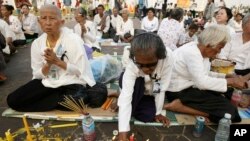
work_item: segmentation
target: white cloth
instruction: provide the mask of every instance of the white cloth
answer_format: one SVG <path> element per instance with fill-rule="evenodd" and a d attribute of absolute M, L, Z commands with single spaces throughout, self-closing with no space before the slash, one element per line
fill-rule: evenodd
<path fill-rule="evenodd" d="M 184 36 L 185 32 L 184 28 L 181 24 L 181 23 L 173 19 L 166 18 L 161 22 L 160 26 L 158 30 L 158 34 L 161 38 L 162 39 L 164 44 L 166 48 L 170 48 L 172 51 L 176 49 L 177 49 L 177 45 L 179 42 L 181 38 L 181 36 Z"/>
<path fill-rule="evenodd" d="M 11 30 L 14 34 L 12 38 L 14 40 L 12 41 L 17 40 L 25 40 L 24 32 L 22 30 L 22 25 L 18 18 L 15 16 L 11 15 L 10 17 L 9 15 L 9 22 L 10 22 L 9 26 Z"/>
<path fill-rule="evenodd" d="M 232 18 L 229 22 L 229 25 L 234 28 L 235 32 L 242 32 L 243 31 L 242 26 L 242 21 L 240 21 L 240 23 L 237 22 L 233 19 Z"/>
<path fill-rule="evenodd" d="M 194 42 L 198 43 L 198 38 L 196 34 L 195 34 L 191 37 L 190 38 L 189 32 L 185 32 L 187 33 L 185 35 L 181 37 L 180 42 L 181 45 L 186 43 L 194 41 Z"/>
<path fill-rule="evenodd" d="M 24 30 L 29 32 L 32 33 L 39 33 L 39 31 L 38 18 L 34 15 L 30 13 L 26 16 L 24 14 L 22 17 L 22 25 Z"/>
<path fill-rule="evenodd" d="M 236 33 L 233 27 L 232 27 L 228 24 L 226 25 L 225 25 L 227 29 L 229 34 L 230 34 L 231 38 L 235 33 L 236 35 Z M 205 23 L 204 29 L 205 28 L 206 28 L 210 26 L 217 25 L 217 23 L 215 22 L 213 22 L 206 25 Z"/>
<path fill-rule="evenodd" d="M 98 25 L 101 21 L 102 18 L 98 15 L 100 14 L 96 14 L 94 17 L 93 23 L 94 22 L 97 29 L 97 30 L 97 36 L 102 36 L 102 32 L 100 31 L 98 31 L 98 29 L 101 29 L 101 26 L 98 26 Z M 105 23 L 105 27 L 103 31 L 105 33 L 107 33 L 110 27 L 110 17 L 108 16 L 107 15 Z"/>
<path fill-rule="evenodd" d="M 174 63 L 172 75 L 168 91 L 174 92 L 178 92 L 187 88 L 192 87 L 190 86 L 196 87 L 202 90 L 211 90 L 215 91 L 224 92 L 227 90 L 227 83 L 226 79 L 221 77 L 226 77 L 224 76 L 226 75 L 213 72 L 210 75 L 210 63 L 208 58 L 203 58 L 203 57 L 200 51 L 195 42 L 190 42 L 179 48 L 175 50 L 173 54 L 175 59 L 173 65 Z"/>
<path fill-rule="evenodd" d="M 87 19 L 85 24 L 86 25 L 84 25 L 87 30 L 87 32 L 83 34 L 83 38 L 82 35 L 82 31 L 81 26 L 78 22 L 74 27 L 74 32 L 78 35 L 83 39 L 84 43 L 91 47 L 93 47 L 94 46 L 99 48 L 99 46 L 96 39 L 96 30 L 93 22 L 88 20 Z"/>
<path fill-rule="evenodd" d="M 120 15 L 117 15 L 116 17 L 113 15 L 111 15 L 111 23 L 113 28 L 116 29 L 116 28 L 118 24 L 118 23 L 122 22 L 123 19 L 122 18 Z"/>
<path fill-rule="evenodd" d="M 231 60 L 235 62 L 236 62 L 235 70 L 236 69 L 241 69 L 239 70 L 245 69 L 249 69 L 250 67 L 250 41 L 243 43 L 243 40 L 242 33 L 236 33 L 238 34 L 234 34 L 231 39 L 225 46 L 221 51 L 221 52 L 218 56 L 218 58 L 226 59 Z"/>
<path fill-rule="evenodd" d="M 125 23 L 123 19 L 122 22 L 118 23 L 117 26 L 117 33 L 115 34 L 122 36 L 124 36 L 124 34 L 130 32 L 130 33 L 133 37 L 134 33 L 134 29 L 133 22 L 131 19 L 128 19 Z"/>
<path fill-rule="evenodd" d="M 2 34 L 3 34 L 5 38 L 12 37 L 12 33 L 13 34 L 11 30 L 10 29 L 9 24 L 8 26 L 7 22 L 3 21 L 5 20 L 0 19 L 0 30 Z"/>
<path fill-rule="evenodd" d="M 123 80 L 122 84 L 123 88 L 122 87 L 121 93 L 118 99 L 119 112 L 118 116 L 119 128 L 119 132 L 123 132 L 131 130 L 130 129 L 130 127 L 129 122 L 131 117 L 132 107 L 131 103 L 132 101 L 132 93 L 133 95 L 135 81 L 137 77 L 144 77 L 145 81 L 147 80 L 148 76 L 143 73 L 132 61 L 130 61 L 127 67 L 123 76 Z M 165 91 L 167 91 L 168 86 L 170 82 L 170 79 L 172 70 L 173 60 L 172 51 L 169 49 L 167 49 L 167 58 L 158 60 L 158 63 L 155 70 L 152 75 L 155 76 L 156 73 L 157 75 L 157 79 L 160 79 L 161 87 L 161 92 L 155 96 L 156 111 L 156 115 L 160 114 L 162 111 L 165 95 Z"/>
<path fill-rule="evenodd" d="M 46 50 L 46 46 L 47 34 L 45 33 L 43 34 L 32 43 L 31 52 L 31 64 L 33 76 L 33 79 L 42 79 L 42 82 L 45 87 L 55 88 L 66 85 L 75 84 L 80 84 L 84 85 L 87 84 L 91 86 L 95 85 L 95 80 L 94 80 L 90 65 L 88 61 L 87 56 L 82 46 L 84 43 L 77 35 L 70 30 L 65 27 L 61 29 L 61 32 L 60 37 L 58 40 L 54 49 L 54 52 L 58 55 L 56 56 L 61 57 L 63 53 L 65 53 L 67 57 L 64 57 L 64 60 L 67 64 L 67 69 L 65 70 L 56 66 L 53 66 L 57 69 L 58 79 L 52 79 L 48 77 L 43 75 L 42 70 L 43 65 L 46 63 L 44 58 L 43 56 L 45 48 Z"/>
<path fill-rule="evenodd" d="M 146 30 L 148 32 L 153 32 L 158 30 L 159 24 L 158 18 L 154 17 L 153 20 L 150 21 L 147 16 L 143 18 L 141 25 L 141 29 Z"/>
<path fill-rule="evenodd" d="M 4 20 L 0 19 L 0 32 L 4 35 L 5 39 L 10 38 L 14 39 L 11 37 L 15 35 L 14 34 L 10 29 L 9 25 Z M 6 44 L 6 46 L 3 50 L 4 53 L 9 54 L 10 54 L 10 49 L 8 44 Z"/>

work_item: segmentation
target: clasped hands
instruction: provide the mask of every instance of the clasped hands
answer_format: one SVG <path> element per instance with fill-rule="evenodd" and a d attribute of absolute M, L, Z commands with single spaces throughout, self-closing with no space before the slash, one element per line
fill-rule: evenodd
<path fill-rule="evenodd" d="M 48 65 L 52 65 L 53 64 L 57 65 L 60 60 L 56 55 L 53 50 L 54 49 L 48 48 L 46 48 L 44 52 L 44 58 Z"/>

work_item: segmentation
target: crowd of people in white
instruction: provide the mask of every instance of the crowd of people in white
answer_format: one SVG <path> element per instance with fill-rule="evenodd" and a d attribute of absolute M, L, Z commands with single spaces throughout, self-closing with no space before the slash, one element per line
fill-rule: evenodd
<path fill-rule="evenodd" d="M 26 3 L 20 4 L 20 16 L 13 16 L 14 7 L 6 4 L 1 0 L 1 7 L 0 30 L 2 35 L 0 53 L 0 81 L 4 81 L 8 78 L 4 74 L 4 69 L 9 57 L 17 52 L 18 47 L 23 47 L 26 43 L 32 42 L 31 54 L 33 75 L 33 80 L 12 93 L 8 96 L 7 103 L 11 108 L 21 111 L 42 111 L 57 108 L 62 97 L 58 91 L 73 89 L 77 91 L 83 87 L 95 85 L 90 68 L 83 46 L 93 49 L 100 49 L 99 39 L 113 39 L 115 43 L 119 41 L 131 44 L 124 51 L 122 63 L 126 68 L 120 79 L 121 93 L 118 100 L 119 112 L 119 138 L 124 141 L 130 128 L 129 121 L 131 115 L 142 121 L 148 122 L 155 121 L 169 124 L 168 119 L 160 114 L 162 109 L 203 116 L 214 122 L 218 122 L 225 112 L 231 113 L 233 123 L 241 121 L 236 107 L 229 102 L 233 91 L 229 86 L 241 89 L 247 88 L 247 83 L 250 78 L 250 13 L 241 13 L 233 11 L 226 7 L 226 3 L 222 1 L 216 6 L 212 0 L 208 0 L 204 11 L 186 10 L 176 7 L 169 8 L 165 3 L 165 9 L 158 7 L 164 7 L 164 3 L 160 5 L 156 2 L 155 7 L 151 7 L 145 9 L 145 0 L 138 0 L 137 12 L 141 23 L 140 29 L 135 29 L 133 21 L 130 17 L 129 8 L 122 7 L 118 0 L 113 9 L 108 9 L 100 3 L 94 10 L 94 16 L 89 9 L 79 6 L 72 10 L 76 23 L 73 30 L 63 26 L 64 20 L 59 9 L 53 4 L 41 6 L 39 18 L 30 12 L 30 4 Z M 211 66 L 210 60 L 218 58 L 235 61 L 235 74 L 221 74 L 209 71 Z M 22 105 L 40 95 L 46 99 L 32 105 Z M 23 99 L 28 91 L 34 87 L 42 90 Z M 164 105 L 165 94 L 169 102 Z M 47 100 L 49 106 L 43 107 Z M 56 93 L 52 98 L 49 93 Z M 49 100 L 54 97 L 54 101 Z"/>

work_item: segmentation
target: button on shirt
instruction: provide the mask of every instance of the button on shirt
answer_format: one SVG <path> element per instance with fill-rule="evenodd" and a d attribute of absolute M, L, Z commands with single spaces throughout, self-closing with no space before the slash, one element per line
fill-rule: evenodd
<path fill-rule="evenodd" d="M 135 80 L 139 77 L 144 77 L 145 80 L 148 81 L 149 76 L 144 74 L 132 61 L 130 61 L 127 67 L 123 76 L 123 80 L 122 84 L 123 88 L 122 87 L 121 93 L 118 99 L 119 112 L 118 117 L 119 115 L 119 132 L 125 132 L 130 130 L 130 127 L 129 122 L 131 117 L 132 107 L 131 103 L 132 101 L 132 95 L 134 90 Z M 157 79 L 161 79 L 159 81 L 161 84 L 161 89 L 160 93 L 155 95 L 155 97 L 156 115 L 160 114 L 162 110 L 164 102 L 165 92 L 169 86 L 172 69 L 173 60 L 172 51 L 169 49 L 167 49 L 167 58 L 158 60 L 158 63 L 155 70 L 152 75 L 155 76 L 156 73 L 157 75 Z M 146 90 L 150 89 L 150 85 L 145 87 L 149 87 L 149 89 Z M 147 83 L 144 84 L 147 85 Z"/>
<path fill-rule="evenodd" d="M 174 92 L 178 92 L 190 87 L 196 87 L 202 90 L 209 90 L 221 92 L 226 92 L 227 88 L 227 82 L 224 74 L 217 73 L 213 72 L 210 72 L 210 63 L 208 58 L 203 58 L 203 57 L 200 51 L 195 42 L 190 42 L 175 50 L 173 54 L 175 59 L 173 69 L 172 75 L 168 91 Z"/>

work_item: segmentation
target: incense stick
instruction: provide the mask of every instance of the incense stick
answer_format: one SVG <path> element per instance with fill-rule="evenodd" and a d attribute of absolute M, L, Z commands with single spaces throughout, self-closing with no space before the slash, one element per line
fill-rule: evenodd
<path fill-rule="evenodd" d="M 87 113 L 87 105 L 85 105 L 83 100 L 82 98 L 78 99 L 78 103 L 72 96 L 64 96 L 64 100 L 63 102 L 59 102 L 60 105 L 64 106 L 64 107 L 69 109 L 75 112 L 80 113 L 84 115 L 88 114 Z"/>

